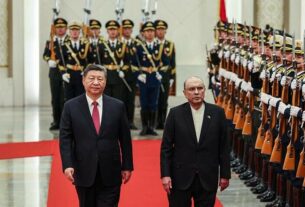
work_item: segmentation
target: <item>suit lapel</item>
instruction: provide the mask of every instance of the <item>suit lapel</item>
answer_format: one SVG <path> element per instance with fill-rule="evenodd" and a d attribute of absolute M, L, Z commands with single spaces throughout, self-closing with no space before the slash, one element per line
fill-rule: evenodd
<path fill-rule="evenodd" d="M 190 135 L 192 138 L 195 144 L 197 144 L 197 139 L 195 129 L 194 123 L 192 115 L 191 107 L 189 103 L 188 102 L 185 106 L 185 110 L 184 117 L 185 115 L 186 124 L 188 125 L 190 133 Z"/>
<path fill-rule="evenodd" d="M 81 108 L 81 110 L 84 115 L 85 119 L 87 119 L 87 122 L 91 128 L 96 134 L 96 132 L 93 121 L 92 116 L 91 116 L 88 104 L 86 97 L 86 96 L 87 95 L 83 94 L 80 100 Z"/>
<path fill-rule="evenodd" d="M 205 140 L 206 136 L 206 131 L 207 133 L 210 124 L 212 120 L 210 105 L 207 103 L 203 103 L 205 104 L 204 115 L 204 116 L 201 129 L 200 135 L 199 144 L 202 144 L 203 140 Z"/>

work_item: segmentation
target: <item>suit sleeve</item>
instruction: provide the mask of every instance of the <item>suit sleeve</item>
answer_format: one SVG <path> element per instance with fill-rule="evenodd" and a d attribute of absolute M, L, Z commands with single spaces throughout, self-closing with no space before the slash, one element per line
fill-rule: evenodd
<path fill-rule="evenodd" d="M 219 145 L 219 158 L 220 174 L 220 178 L 230 179 L 231 178 L 230 163 L 229 146 L 229 142 L 227 130 L 227 124 L 225 114 L 223 109 L 220 110 L 221 118 L 220 116 L 221 126 L 221 135 Z"/>
<path fill-rule="evenodd" d="M 68 104 L 65 104 L 64 107 L 61 118 L 60 127 L 60 133 L 59 137 L 60 149 L 62 164 L 63 171 L 67 168 L 72 167 L 73 169 L 72 154 L 74 140 L 73 137 L 72 123 L 71 116 Z"/>
<path fill-rule="evenodd" d="M 119 140 L 121 149 L 122 159 L 122 170 L 127 170 L 132 171 L 133 169 L 133 162 L 132 147 L 131 136 L 125 107 L 122 103 L 122 111 L 120 123 L 120 129 Z"/>
<path fill-rule="evenodd" d="M 161 174 L 161 178 L 164 177 L 170 177 L 171 175 L 170 169 L 171 167 L 171 161 L 174 145 L 174 140 L 175 132 L 174 134 L 175 129 L 174 120 L 174 114 L 172 110 L 170 110 L 169 114 L 166 120 L 161 146 L 160 161 Z"/>
<path fill-rule="evenodd" d="M 51 52 L 49 48 L 49 41 L 47 41 L 45 47 L 43 55 L 43 58 L 47 63 L 50 58 L 51 54 Z"/>

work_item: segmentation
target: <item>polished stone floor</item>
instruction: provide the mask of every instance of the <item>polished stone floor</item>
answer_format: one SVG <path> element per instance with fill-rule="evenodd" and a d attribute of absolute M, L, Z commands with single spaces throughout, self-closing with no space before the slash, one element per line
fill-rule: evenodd
<path fill-rule="evenodd" d="M 45 207 L 46 203 L 51 163 L 51 157 L 36 157 L 32 158 L 5 160 L 0 160 L 0 207 Z M 31 107 L 21 108 L 0 108 L 0 143 L 20 142 L 24 142 L 44 140 L 51 140 L 58 137 L 58 131 L 51 132 L 48 130 L 51 119 L 51 107 Z M 225 207 L 248 207 L 265 206 L 258 202 L 254 195 L 243 184 L 237 177 L 237 175 L 233 174 L 230 186 L 225 192 L 218 193 L 218 197 Z M 170 97 L 169 102 L 170 107 L 183 103 L 185 99 L 182 92 L 183 81 L 186 77 L 182 75 L 177 75 L 177 97 Z M 189 74 L 197 75 L 203 77 L 206 83 L 206 77 L 201 68 L 193 68 L 187 68 Z M 132 133 L 133 139 L 159 139 L 162 135 L 162 131 L 158 131 L 160 136 L 156 137 L 144 137 L 138 136 L 140 130 L 134 130 Z M 135 124 L 140 127 L 139 106 L 138 99 L 136 102 L 137 107 L 135 117 Z M 211 94 L 208 90 L 205 97 L 208 102 L 214 102 Z"/>

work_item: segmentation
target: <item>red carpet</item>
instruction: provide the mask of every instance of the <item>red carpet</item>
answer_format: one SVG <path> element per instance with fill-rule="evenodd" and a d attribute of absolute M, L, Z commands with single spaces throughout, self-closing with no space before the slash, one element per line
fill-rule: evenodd
<path fill-rule="evenodd" d="M 144 141 L 133 141 L 134 159 L 134 164 L 135 170 L 129 183 L 122 186 L 122 191 L 120 203 L 119 207 L 163 207 L 167 206 L 167 200 L 165 192 L 163 191 L 160 179 L 159 162 L 159 158 L 160 140 L 146 140 Z M 24 143 L 18 143 L 0 144 L 0 159 L 6 159 L 39 156 L 53 156 L 53 163 L 52 161 L 50 180 L 47 207 L 77 207 L 77 198 L 74 187 L 66 179 L 62 174 L 60 157 L 59 153 L 58 142 L 56 139 L 55 141 L 47 141 Z M 217 199 L 215 207 L 222 207 L 222 205 Z"/>

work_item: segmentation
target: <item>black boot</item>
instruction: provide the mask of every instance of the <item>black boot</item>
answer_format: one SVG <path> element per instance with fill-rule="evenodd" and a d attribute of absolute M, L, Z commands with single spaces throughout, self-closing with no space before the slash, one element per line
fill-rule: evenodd
<path fill-rule="evenodd" d="M 140 133 L 140 137 L 141 136 L 147 135 L 148 129 L 148 111 L 142 110 L 141 111 L 141 117 L 142 125 L 142 129 Z"/>
<path fill-rule="evenodd" d="M 156 114 L 158 112 L 154 111 L 150 111 L 149 114 L 148 125 L 147 134 L 156 136 L 157 134 L 158 136 L 157 132 L 154 131 L 155 126 Z"/>

